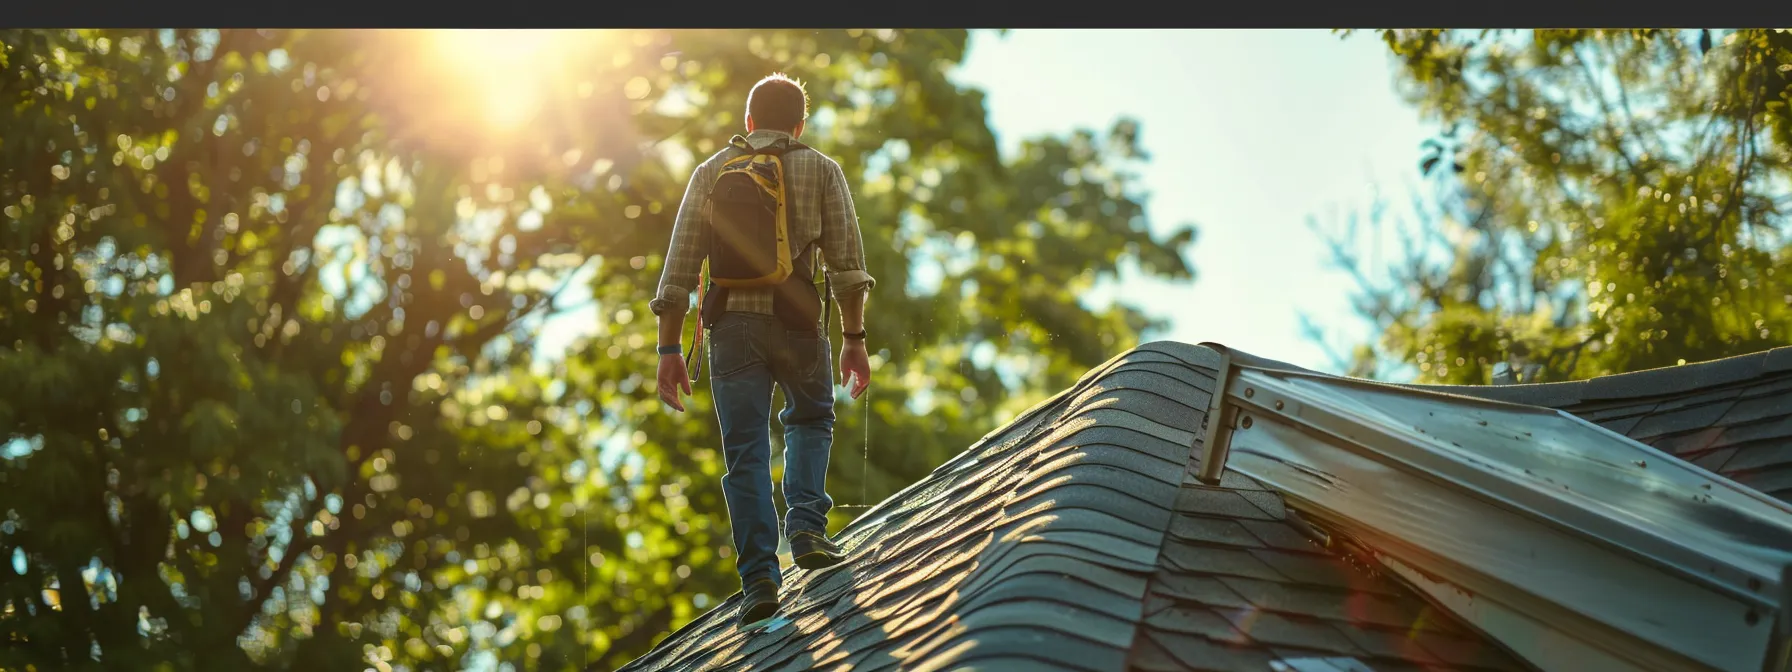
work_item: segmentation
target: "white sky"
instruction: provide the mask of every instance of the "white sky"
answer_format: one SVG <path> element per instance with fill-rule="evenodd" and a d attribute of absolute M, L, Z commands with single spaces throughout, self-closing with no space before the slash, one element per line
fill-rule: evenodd
<path fill-rule="evenodd" d="M 1418 180 L 1419 145 L 1433 128 L 1393 92 L 1391 55 L 1372 32 L 1340 38 L 1326 30 L 1165 30 L 1020 30 L 1001 36 L 979 30 L 958 80 L 985 89 L 991 124 L 1007 149 L 1024 137 L 1088 127 L 1103 131 L 1122 113 L 1142 122 L 1142 141 L 1152 160 L 1141 170 L 1150 219 L 1165 230 L 1183 221 L 1198 224 L 1199 236 L 1189 252 L 1197 275 L 1193 284 L 1124 280 L 1118 288 L 1137 305 L 1172 320 L 1169 331 L 1156 337 L 1193 342 L 1214 341 L 1254 354 L 1339 374 L 1320 348 L 1300 335 L 1299 314 L 1305 312 L 1337 341 L 1355 342 L 1371 335 L 1349 309 L 1350 279 L 1329 268 L 1324 245 L 1306 226 L 1309 216 L 1325 221 L 1370 204 L 1376 185 L 1397 204 L 1406 201 L 1405 184 Z"/>

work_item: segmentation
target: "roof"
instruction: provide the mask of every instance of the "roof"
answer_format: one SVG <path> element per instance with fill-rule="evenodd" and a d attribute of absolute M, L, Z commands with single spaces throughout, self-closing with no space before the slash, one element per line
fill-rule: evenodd
<path fill-rule="evenodd" d="M 848 562 L 826 571 L 789 570 L 779 617 L 759 632 L 742 632 L 734 623 L 738 594 L 673 634 L 623 670 L 935 670 L 974 666 L 996 669 L 1141 670 L 1284 670 L 1529 669 L 1497 644 L 1336 543 L 1287 506 L 1283 494 L 1231 469 L 1213 486 L 1195 479 L 1200 455 L 1196 440 L 1215 389 L 1220 355 L 1208 347 L 1161 341 L 1134 349 L 1087 374 L 1077 385 L 1029 411 L 850 524 L 836 537 L 849 554 Z M 1723 467 L 1747 477 L 1785 472 L 1791 462 L 1792 348 L 1742 358 L 1585 382 L 1491 388 L 1431 387 L 1419 389 L 1560 408 L 1661 447 L 1686 445 L 1693 458 L 1728 450 Z M 1232 358 L 1296 369 L 1234 351 Z"/>

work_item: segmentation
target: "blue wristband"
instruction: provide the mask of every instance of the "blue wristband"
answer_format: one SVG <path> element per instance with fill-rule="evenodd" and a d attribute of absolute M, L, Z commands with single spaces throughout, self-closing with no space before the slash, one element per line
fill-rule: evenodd
<path fill-rule="evenodd" d="M 658 354 L 663 355 L 678 355 L 681 351 L 681 346 L 677 344 L 659 346 L 657 349 Z"/>

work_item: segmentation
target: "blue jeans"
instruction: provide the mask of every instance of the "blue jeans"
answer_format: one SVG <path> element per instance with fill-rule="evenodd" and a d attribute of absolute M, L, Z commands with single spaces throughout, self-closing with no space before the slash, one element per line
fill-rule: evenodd
<path fill-rule="evenodd" d="M 824 489 L 835 418 L 831 346 L 819 329 L 793 331 L 772 315 L 732 312 L 723 315 L 708 335 L 712 391 L 720 425 L 727 471 L 721 482 L 731 522 L 738 571 L 744 583 L 760 579 L 781 580 L 776 551 L 779 541 L 779 526 L 772 494 L 769 425 L 774 383 L 783 390 L 787 404 L 778 417 L 785 433 L 784 495 L 788 508 L 784 525 L 786 532 L 813 531 L 826 535 L 828 512 L 834 504 Z"/>

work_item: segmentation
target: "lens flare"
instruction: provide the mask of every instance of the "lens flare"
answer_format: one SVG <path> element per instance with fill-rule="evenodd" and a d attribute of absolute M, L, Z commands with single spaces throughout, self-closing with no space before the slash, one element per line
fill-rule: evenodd
<path fill-rule="evenodd" d="M 499 130 L 511 131 L 528 124 L 539 112 L 556 67 L 555 59 L 570 56 L 570 48 L 577 37 L 560 31 L 534 30 L 431 30 L 429 43 L 442 65 L 462 80 L 458 84 L 459 94 L 475 97 L 487 123 Z"/>

